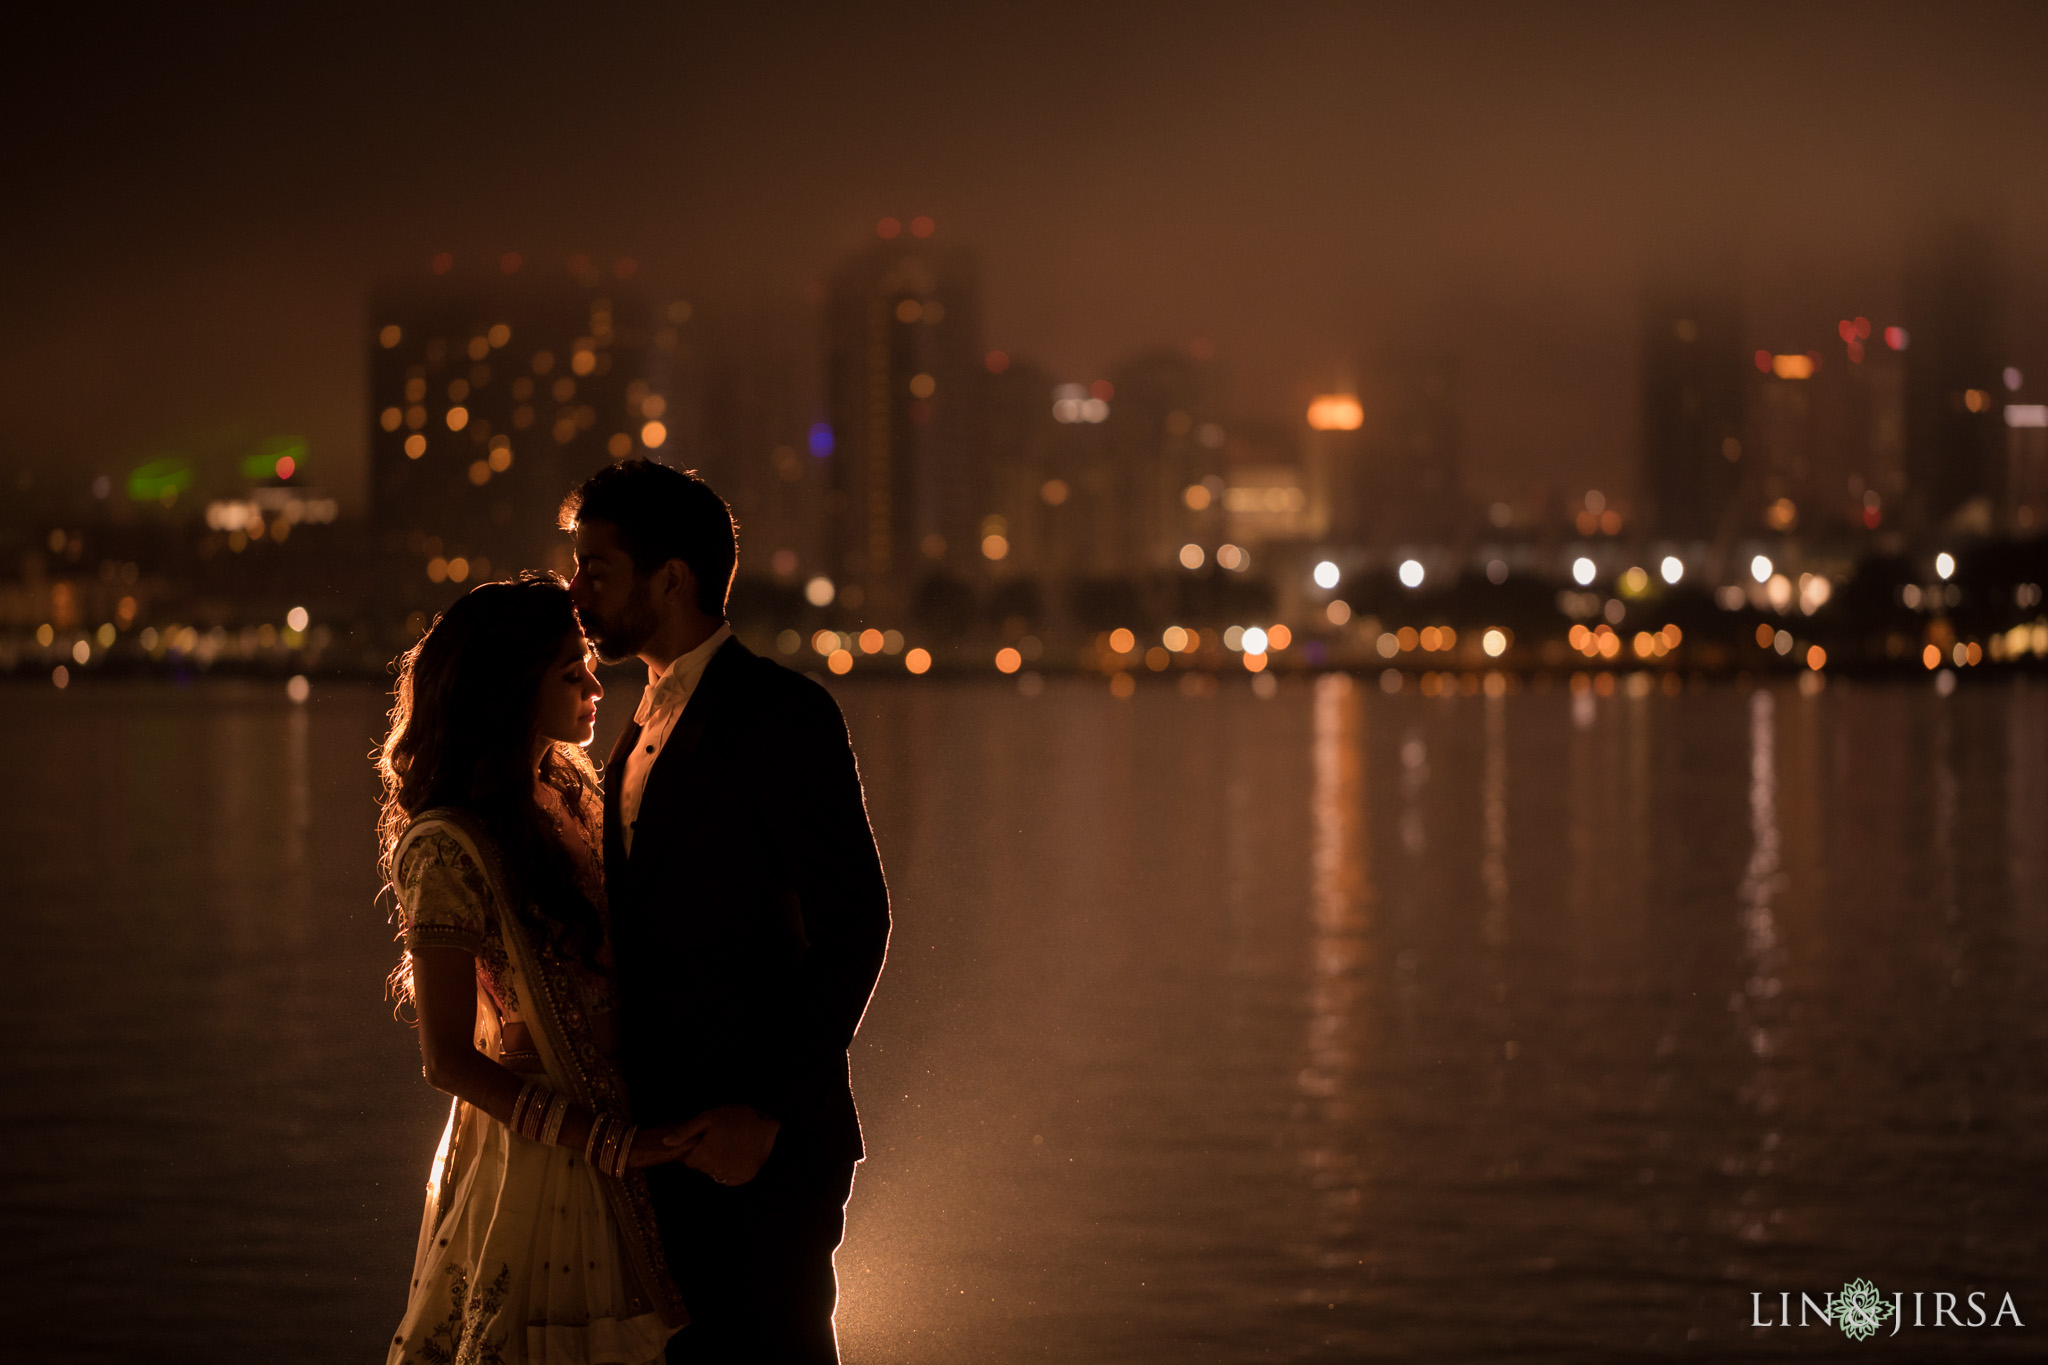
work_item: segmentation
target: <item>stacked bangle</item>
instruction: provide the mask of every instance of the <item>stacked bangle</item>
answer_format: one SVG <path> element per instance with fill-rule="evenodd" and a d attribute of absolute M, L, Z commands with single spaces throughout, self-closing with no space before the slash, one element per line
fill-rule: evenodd
<path fill-rule="evenodd" d="M 521 1135 L 532 1141 L 539 1141 L 544 1123 L 553 1098 L 553 1093 L 542 1086 L 530 1102 L 523 1116 L 519 1131 Z"/>
<path fill-rule="evenodd" d="M 539 1080 L 529 1080 L 523 1085 L 510 1114 L 507 1126 L 516 1134 L 536 1142 L 553 1143 L 558 1136 L 570 1106 L 567 1097 L 553 1091 Z"/>
<path fill-rule="evenodd" d="M 600 1112 L 593 1116 L 590 1132 L 584 1148 L 585 1159 L 594 1168 L 598 1168 L 599 1152 L 604 1134 L 607 1128 L 615 1122 L 609 1114 Z"/>
<path fill-rule="evenodd" d="M 546 1145 L 556 1145 L 571 1105 L 567 1096 L 558 1092 L 552 1095 L 539 1140 Z"/>
<path fill-rule="evenodd" d="M 507 1126 L 517 1135 L 549 1145 L 558 1145 L 571 1105 L 567 1096 L 553 1091 L 538 1080 L 527 1080 L 513 1103 Z M 630 1155 L 638 1127 L 608 1113 L 594 1112 L 583 1152 L 586 1161 L 598 1172 L 622 1179 L 630 1168 Z"/>
<path fill-rule="evenodd" d="M 525 1137 L 527 1120 L 538 1099 L 546 1093 L 546 1088 L 539 1080 L 529 1079 L 522 1086 L 511 1109 L 506 1125 L 515 1133 Z"/>
<path fill-rule="evenodd" d="M 599 1112 L 593 1116 L 590 1132 L 584 1147 L 584 1157 L 595 1171 L 622 1179 L 630 1169 L 630 1155 L 638 1127 L 608 1113 Z"/>

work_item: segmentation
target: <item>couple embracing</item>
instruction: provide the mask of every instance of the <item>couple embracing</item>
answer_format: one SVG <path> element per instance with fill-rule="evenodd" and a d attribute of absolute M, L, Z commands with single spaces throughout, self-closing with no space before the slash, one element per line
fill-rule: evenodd
<path fill-rule="evenodd" d="M 575 536 L 575 580 L 533 573 L 468 591 L 401 660 L 390 730 L 380 754 L 382 872 L 395 893 L 405 951 L 393 985 L 416 1012 L 427 1080 L 456 1099 L 432 1170 L 407 1309 L 388 1361 L 592 1365 L 836 1361 L 834 1254 L 861 1144 L 846 1054 L 882 965 L 889 926 L 887 895 L 843 718 L 822 687 L 744 648 L 723 619 L 738 548 L 730 508 L 698 477 L 646 460 L 604 468 L 567 498 L 561 524 Z M 607 660 L 643 659 L 650 681 L 600 776 L 586 755 L 601 693 L 592 652 Z"/>

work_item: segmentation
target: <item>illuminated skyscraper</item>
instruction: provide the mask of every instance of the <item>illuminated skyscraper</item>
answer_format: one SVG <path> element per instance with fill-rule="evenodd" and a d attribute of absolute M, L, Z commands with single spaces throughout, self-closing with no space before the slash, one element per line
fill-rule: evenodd
<path fill-rule="evenodd" d="M 1213 431 L 1217 405 L 1212 369 L 1180 349 L 1159 349 L 1138 354 L 1112 371 L 1113 392 L 1107 425 L 1111 464 L 1109 473 L 1119 512 L 1116 539 L 1123 552 L 1121 571 L 1136 574 L 1177 573 L 1181 546 L 1199 538 L 1203 524 L 1185 500 L 1186 489 L 1207 476 L 1221 474 L 1217 442 L 1204 446 L 1200 434 L 1206 425 Z"/>
<path fill-rule="evenodd" d="M 1364 463 L 1360 433 L 1364 425 L 1363 407 L 1354 393 L 1342 391 L 1317 396 L 1306 411 L 1303 436 L 1302 481 L 1306 499 L 1304 527 L 1308 537 L 1339 545 L 1357 545 L 1365 539 L 1365 501 L 1358 489 Z"/>
<path fill-rule="evenodd" d="M 1745 391 L 1751 354 L 1744 349 L 1733 289 L 1659 290 L 1645 303 L 1641 337 L 1641 487 L 1651 534 L 1671 541 L 1710 543 L 1737 530 L 1735 502 L 1744 477 Z"/>
<path fill-rule="evenodd" d="M 1987 231 L 1958 228 L 1929 238 L 1915 249 L 1906 272 L 1905 457 L 1910 507 L 1918 529 L 1932 529 L 1962 516 L 1986 529 L 2005 492 L 2005 438 L 2001 414 L 2003 360 L 1994 245 Z"/>
<path fill-rule="evenodd" d="M 1743 477 L 1733 529 L 1740 533 L 1798 531 L 1809 543 L 1851 540 L 1889 526 L 1899 513 L 1906 481 L 1901 463 L 1904 330 L 1862 316 L 1832 321 L 1833 336 L 1823 337 L 1818 325 L 1797 341 L 1801 349 L 1753 354 L 1748 425 L 1741 458 Z"/>
<path fill-rule="evenodd" d="M 992 514 L 1001 518 L 1003 558 L 991 566 L 997 579 L 1025 577 L 1040 581 L 1062 576 L 1071 570 L 1072 513 L 1076 510 L 1075 471 L 1068 466 L 1062 428 L 1051 415 L 1053 376 L 1027 360 L 1003 356 L 983 385 L 983 416 L 989 503 Z"/>
<path fill-rule="evenodd" d="M 679 385 L 699 388 L 703 397 L 696 404 L 674 392 L 670 400 L 701 411 L 697 439 L 684 442 L 692 464 L 732 505 L 741 529 L 740 577 L 749 584 L 768 579 L 791 591 L 811 575 L 829 571 L 823 552 L 823 507 L 829 473 L 828 460 L 812 451 L 812 430 L 823 417 L 817 363 L 815 307 L 798 301 L 751 296 L 740 302 L 706 301 L 692 317 L 684 342 L 695 363 L 676 377 Z"/>
<path fill-rule="evenodd" d="M 977 278 L 972 260 L 962 251 L 932 244 L 930 221 L 919 219 L 907 236 L 899 229 L 844 264 L 830 280 L 826 324 L 831 488 L 828 553 L 843 605 L 878 620 L 909 608 L 920 584 L 936 575 L 960 579 L 978 571 L 981 520 L 990 511 L 980 421 L 986 368 L 981 347 Z"/>
<path fill-rule="evenodd" d="M 470 584 L 528 567 L 568 567 L 566 548 L 553 515 L 569 488 L 608 461 L 637 453 L 665 457 L 675 450 L 690 416 L 676 409 L 672 393 L 688 306 L 659 313 L 617 274 L 631 272 L 627 261 L 608 279 L 579 257 L 568 275 L 536 278 L 538 269 L 470 276 L 447 270 L 435 278 L 385 287 L 371 301 L 369 323 L 371 508 L 384 579 L 379 594 L 388 613 L 432 612 Z"/>
<path fill-rule="evenodd" d="M 1330 524 L 1355 526 L 1379 546 L 1445 542 L 1455 537 L 1464 524 L 1461 460 L 1462 433 L 1457 369 L 1449 360 L 1419 358 L 1384 362 L 1368 370 L 1359 395 L 1364 423 L 1359 430 L 1363 469 L 1359 477 L 1331 503 Z"/>

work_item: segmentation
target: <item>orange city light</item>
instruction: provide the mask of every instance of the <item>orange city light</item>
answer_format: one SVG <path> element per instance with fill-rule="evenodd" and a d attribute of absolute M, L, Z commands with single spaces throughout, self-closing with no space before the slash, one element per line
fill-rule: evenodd
<path fill-rule="evenodd" d="M 1774 375 L 1782 379 L 1801 380 L 1810 378 L 1816 369 L 1812 356 L 1801 354 L 1779 354 L 1772 357 L 1771 368 Z"/>
<path fill-rule="evenodd" d="M 1355 397 L 1348 395 L 1321 395 L 1312 400 L 1307 412 L 1307 421 L 1311 428 L 1323 431 L 1355 431 L 1362 425 L 1363 417 L 1362 407 Z"/>

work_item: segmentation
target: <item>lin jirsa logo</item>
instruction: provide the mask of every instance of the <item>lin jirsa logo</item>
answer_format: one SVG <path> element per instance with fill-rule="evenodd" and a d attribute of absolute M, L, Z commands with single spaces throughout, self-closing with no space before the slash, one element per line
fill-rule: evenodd
<path fill-rule="evenodd" d="M 1891 1325 L 1889 1335 L 1896 1335 L 1907 1319 L 1906 1292 L 1896 1292 L 1888 1299 L 1867 1279 L 1858 1278 L 1845 1284 L 1839 1294 L 1826 1292 L 1817 1304 L 1808 1293 L 1800 1292 L 1796 1326 L 1805 1327 L 1816 1318 L 1820 1324 L 1836 1326 L 1851 1339 L 1863 1341 L 1879 1333 L 1888 1320 Z M 1916 1291 L 1911 1294 L 1912 1327 L 2024 1327 L 2010 1293 L 2004 1294 L 1995 1314 L 1987 1314 L 1988 1293 L 1980 1290 L 1961 1296 L 1953 1293 Z M 1767 1313 L 1762 1292 L 1752 1292 L 1752 1328 L 1787 1327 L 1795 1325 L 1791 1291 L 1783 1291 L 1775 1320 Z M 1932 1307 L 1932 1321 L 1927 1320 L 1927 1308 Z"/>

